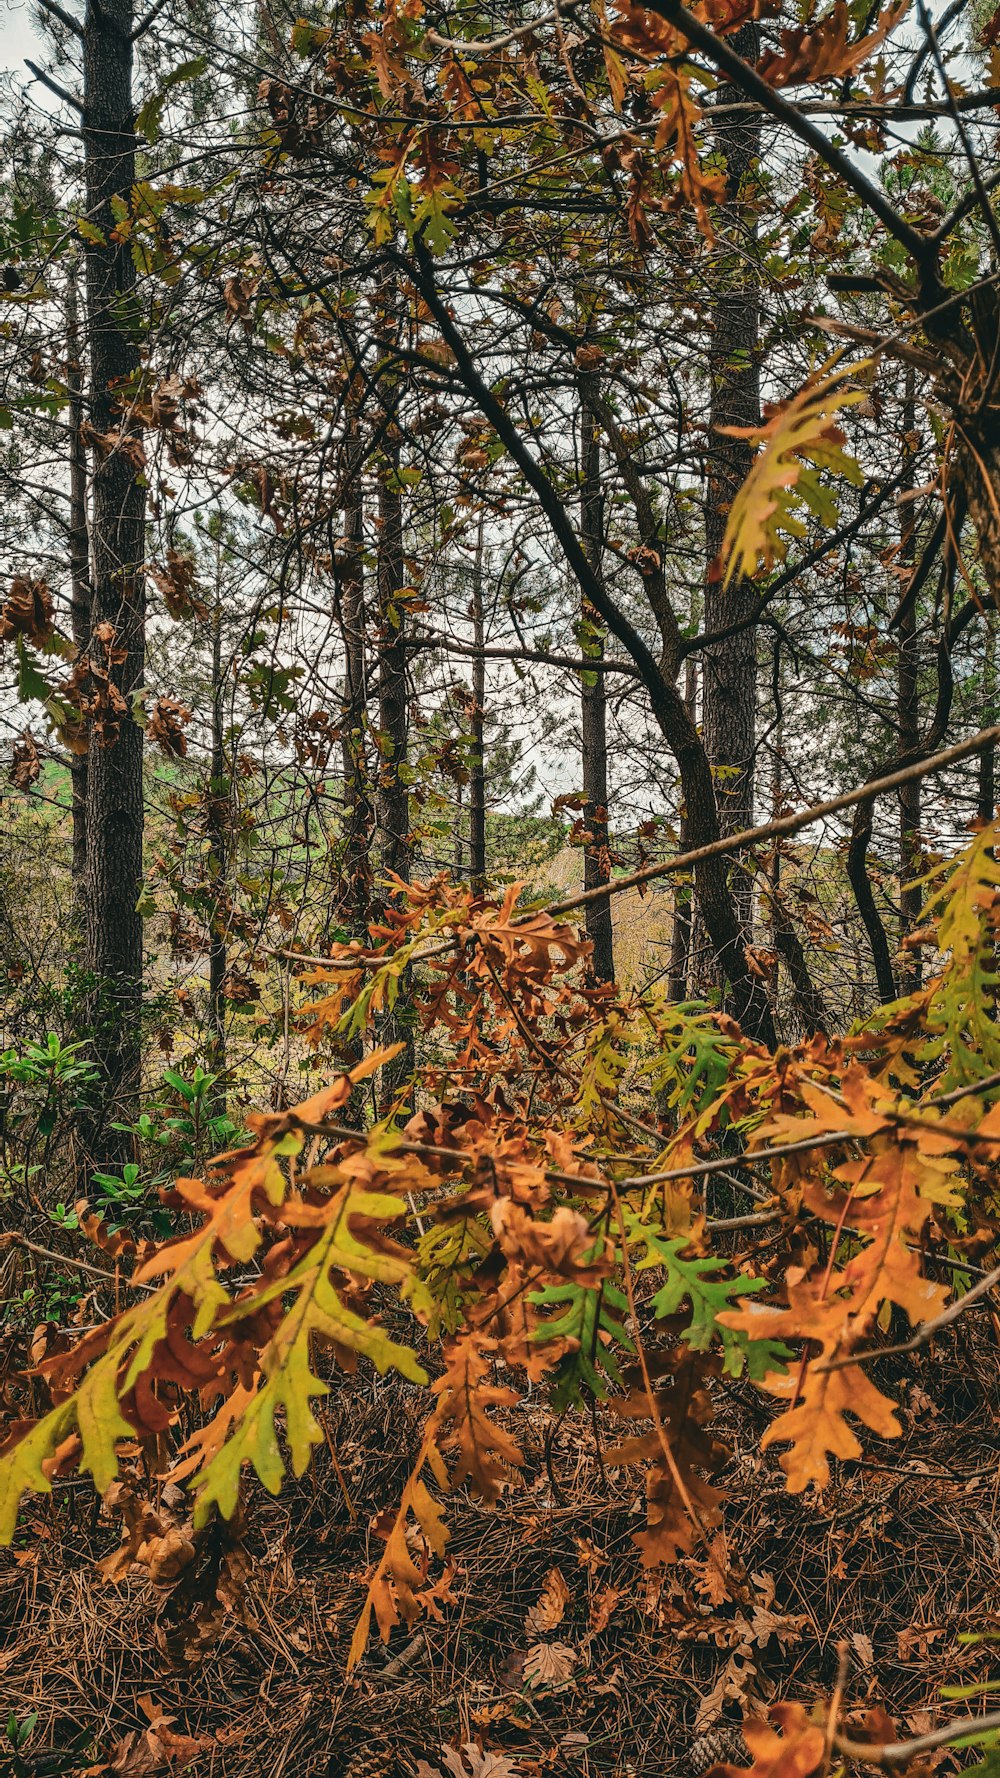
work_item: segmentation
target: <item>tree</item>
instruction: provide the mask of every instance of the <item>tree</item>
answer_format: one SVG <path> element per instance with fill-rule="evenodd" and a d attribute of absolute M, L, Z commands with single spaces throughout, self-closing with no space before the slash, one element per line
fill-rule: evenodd
<path fill-rule="evenodd" d="M 88 230 L 85 235 L 86 325 L 90 379 L 88 437 L 92 443 L 91 514 L 92 578 L 88 653 L 90 742 L 87 777 L 86 854 L 87 961 L 99 984 L 94 1041 L 105 1085 L 90 1141 L 96 1164 L 106 1169 L 128 1155 L 128 1140 L 113 1129 L 113 1122 L 134 1107 L 140 1076 L 143 972 L 142 925 L 138 905 L 143 872 L 143 734 L 132 702 L 145 677 L 144 504 L 141 433 L 132 410 L 141 371 L 135 263 L 119 222 L 128 211 L 135 175 L 132 81 L 134 12 L 130 0 L 88 7 L 83 27 L 83 140 Z"/>

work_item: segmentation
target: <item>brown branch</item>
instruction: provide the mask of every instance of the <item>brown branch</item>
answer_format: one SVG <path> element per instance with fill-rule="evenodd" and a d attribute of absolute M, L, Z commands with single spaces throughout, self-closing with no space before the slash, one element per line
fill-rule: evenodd
<path fill-rule="evenodd" d="M 892 1767 L 904 1765 L 917 1756 L 974 1735 L 983 1734 L 1000 1729 L 1000 1710 L 982 1716 L 961 1718 L 927 1734 L 902 1742 L 883 1744 L 857 1742 L 840 1735 L 834 1736 L 834 1748 L 841 1757 L 879 1766 Z"/>
<path fill-rule="evenodd" d="M 815 1372 L 824 1373 L 845 1368 L 870 1359 L 907 1354 L 917 1350 L 943 1329 L 952 1324 L 975 1302 L 988 1293 L 1000 1280 L 1000 1265 L 984 1276 L 959 1299 L 950 1305 L 936 1317 L 918 1326 L 909 1340 L 887 1346 L 866 1348 L 813 1367 Z"/>
<path fill-rule="evenodd" d="M 635 663 L 600 657 L 579 657 L 523 648 L 488 645 L 483 647 L 442 636 L 422 633 L 408 639 L 405 645 L 408 651 L 419 651 L 437 648 L 474 659 L 492 659 L 543 664 L 579 672 L 618 673 L 637 679 L 642 677 Z"/>
<path fill-rule="evenodd" d="M 75 1269 L 111 1285 L 123 1285 L 129 1288 L 139 1289 L 152 1293 L 157 1287 L 135 1282 L 126 1275 L 107 1271 L 81 1259 L 61 1254 L 38 1244 L 19 1232 L 8 1232 L 0 1236 L 0 1243 L 19 1245 L 37 1256 L 59 1265 Z"/>
<path fill-rule="evenodd" d="M 869 798 L 895 789 L 908 782 L 949 766 L 1000 743 L 1000 726 L 994 726 L 931 757 L 836 797 L 811 805 L 805 810 L 719 839 L 703 846 L 549 905 L 545 911 L 550 914 L 563 914 L 610 894 L 615 894 L 663 876 L 687 871 L 700 862 L 754 846 L 767 839 L 796 833 L 816 821 L 855 806 Z"/>
<path fill-rule="evenodd" d="M 647 10 L 665 19 L 694 47 L 700 50 L 738 89 L 786 127 L 812 150 L 853 192 L 924 270 L 931 270 L 935 255 L 935 241 L 915 228 L 899 215 L 882 191 L 802 113 L 771 86 L 728 43 L 695 17 L 679 0 L 646 0 Z"/>

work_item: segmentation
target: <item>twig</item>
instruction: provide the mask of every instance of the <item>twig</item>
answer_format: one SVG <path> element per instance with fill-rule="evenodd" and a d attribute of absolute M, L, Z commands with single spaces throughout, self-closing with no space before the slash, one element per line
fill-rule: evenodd
<path fill-rule="evenodd" d="M 139 1283 L 121 1275 L 99 1268 L 84 1260 L 62 1254 L 38 1244 L 19 1232 L 6 1232 L 0 1236 L 0 1243 L 10 1243 L 19 1245 L 37 1256 L 54 1263 L 84 1272 L 112 1285 L 121 1285 L 153 1293 L 158 1287 Z"/>
<path fill-rule="evenodd" d="M 960 1298 L 931 1320 L 920 1324 L 908 1340 L 888 1346 L 866 1348 L 813 1367 L 816 1374 L 830 1372 L 872 1359 L 905 1354 L 915 1351 L 930 1340 L 936 1333 L 953 1323 L 974 1303 L 1000 1282 L 1000 1267 L 996 1267 L 984 1276 Z"/>
<path fill-rule="evenodd" d="M 765 840 L 797 832 L 816 821 L 881 795 L 1000 743 L 999 725 L 981 731 L 974 736 L 923 761 L 918 762 L 842 795 L 811 805 L 803 811 L 727 836 L 695 849 L 549 905 L 546 910 L 549 914 L 562 914 L 665 875 L 688 871 L 699 863 L 756 845 Z"/>
<path fill-rule="evenodd" d="M 842 1735 L 834 1736 L 834 1750 L 842 1757 L 874 1765 L 892 1767 L 904 1765 L 917 1756 L 972 1736 L 1000 1730 L 1000 1710 L 978 1717 L 961 1718 L 925 1735 L 897 1743 L 875 1744 L 854 1741 Z"/>

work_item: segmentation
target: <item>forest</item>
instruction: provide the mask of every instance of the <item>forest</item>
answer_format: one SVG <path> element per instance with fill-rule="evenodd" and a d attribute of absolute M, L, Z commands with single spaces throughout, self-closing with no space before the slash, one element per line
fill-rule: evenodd
<path fill-rule="evenodd" d="M 0 1774 L 8 1778 L 903 1778 L 1000 1777 L 1000 10 L 976 0 L 319 0 L 6 0 L 0 128 Z"/>

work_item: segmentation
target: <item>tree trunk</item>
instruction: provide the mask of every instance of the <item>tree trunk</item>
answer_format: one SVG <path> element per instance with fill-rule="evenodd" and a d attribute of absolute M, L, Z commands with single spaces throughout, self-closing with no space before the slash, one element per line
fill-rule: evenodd
<path fill-rule="evenodd" d="M 480 893 L 485 889 L 486 875 L 485 673 L 485 632 L 483 586 L 484 554 L 484 518 L 480 512 L 472 582 L 472 613 L 475 653 L 472 665 L 472 705 L 470 715 L 470 793 L 469 818 L 470 881 L 473 892 Z"/>
<path fill-rule="evenodd" d="M 383 869 L 407 881 L 409 872 L 409 793 L 401 772 L 406 763 L 407 725 L 405 614 L 398 597 L 404 583 L 402 509 L 399 479 L 400 456 L 398 436 L 387 442 L 379 478 L 378 596 L 379 606 L 379 766 L 378 811 Z"/>
<path fill-rule="evenodd" d="M 702 652 L 702 737 L 714 780 L 720 832 L 735 832 L 753 824 L 757 687 L 755 610 L 759 595 L 752 580 L 740 578 L 724 586 L 718 564 L 731 503 L 753 465 L 753 448 L 746 440 L 727 437 L 719 428 L 753 426 L 760 420 L 759 358 L 760 300 L 750 272 L 757 229 L 755 211 L 741 200 L 743 182 L 760 154 L 760 116 L 735 110 L 716 126 L 716 140 L 726 159 L 726 193 L 716 215 L 716 281 L 711 298 L 712 333 L 709 346 L 710 436 L 705 506 L 706 573 L 703 628 L 710 634 L 742 626 Z M 717 942 L 708 943 L 700 928 L 709 928 L 704 909 L 699 907 L 697 927 L 690 940 L 696 986 L 700 994 L 725 987 Z M 752 879 L 738 862 L 730 871 L 730 886 L 741 952 L 751 937 L 753 905 Z M 760 29 L 749 23 L 734 35 L 732 43 L 745 60 L 756 62 Z M 738 106 L 740 91 L 724 82 L 718 93 L 719 105 Z"/>
<path fill-rule="evenodd" d="M 995 621 L 992 613 L 986 610 L 984 617 L 983 706 L 981 716 L 981 726 L 993 726 L 996 722 L 996 648 Z M 986 822 L 992 821 L 996 813 L 995 747 L 991 746 L 980 752 L 977 809 L 978 818 Z"/>
<path fill-rule="evenodd" d="M 67 386 L 70 394 L 69 413 L 69 516 L 68 539 L 71 633 L 78 658 L 86 653 L 90 638 L 91 607 L 86 448 L 83 433 L 84 385 L 83 352 L 79 316 L 78 268 L 75 258 L 70 260 L 67 279 L 66 306 Z M 86 917 L 87 807 L 88 755 L 71 753 L 72 837 L 72 887 L 74 904 L 82 929 Z"/>
<path fill-rule="evenodd" d="M 142 925 L 137 906 L 141 886 L 143 829 L 142 730 L 134 719 L 129 699 L 144 681 L 144 490 L 140 483 L 141 435 L 127 416 L 127 389 L 140 364 L 134 266 L 128 241 L 115 240 L 114 198 L 128 205 L 135 174 L 132 87 L 132 0 L 89 0 L 84 27 L 84 150 L 88 220 L 104 238 L 86 243 L 87 330 L 90 368 L 90 421 L 95 442 L 91 498 L 93 568 L 90 639 L 92 720 L 87 793 L 87 957 L 97 981 L 95 1050 L 103 1075 L 101 1102 L 90 1140 L 97 1165 L 113 1169 L 131 1154 L 131 1139 L 111 1129 L 111 1121 L 134 1112 L 141 1065 Z"/>
<path fill-rule="evenodd" d="M 897 715 L 900 753 L 905 757 L 915 756 L 920 747 L 919 658 L 917 631 L 917 599 L 904 602 L 899 625 L 897 680 Z M 900 889 L 900 939 L 920 925 L 922 892 L 915 880 L 920 873 L 921 781 L 917 779 L 899 789 Z M 915 484 L 916 440 L 915 376 L 912 367 L 907 367 L 902 422 L 908 472 L 903 487 L 911 492 Z M 915 561 L 915 506 L 913 500 L 904 503 L 900 552 L 900 565 L 912 571 Z M 905 994 L 921 986 L 920 952 L 904 953 L 901 987 Z"/>
<path fill-rule="evenodd" d="M 753 276 L 753 251 L 756 240 L 756 211 L 742 197 L 743 183 L 759 158 L 761 138 L 760 114 L 736 111 L 715 125 L 716 140 L 726 159 L 726 196 L 716 215 L 717 288 L 711 297 L 713 328 L 709 351 L 711 438 L 705 514 L 707 571 L 704 628 L 710 634 L 740 623 L 744 627 L 703 651 L 703 741 L 715 775 L 721 832 L 734 832 L 752 825 L 757 694 L 756 627 L 751 620 L 760 596 L 752 579 L 737 579 L 724 587 L 717 567 L 731 502 L 751 469 L 754 449 L 746 440 L 726 437 L 720 428 L 758 425 L 760 414 L 759 338 L 760 298 Z M 749 939 L 752 920 L 752 880 L 738 868 L 733 873 L 732 890 L 740 926 Z M 756 62 L 759 48 L 759 27 L 748 23 L 730 41 L 746 61 Z M 725 83 L 718 90 L 719 105 L 738 105 L 740 92 Z"/>
<path fill-rule="evenodd" d="M 605 679 L 599 670 L 581 685 L 582 788 L 584 797 L 583 820 L 587 836 L 584 852 L 584 887 L 590 890 L 610 880 L 606 710 Z M 601 491 L 600 435 L 596 418 L 584 387 L 580 416 L 581 436 L 581 539 L 586 556 L 596 579 L 603 580 L 603 503 Z M 591 969 L 595 979 L 614 982 L 613 927 L 610 900 L 600 900 L 586 907 L 586 929 L 593 946 Z M 601 661 L 604 650 L 603 632 L 594 607 L 584 597 L 581 610 L 584 654 Z"/>
<path fill-rule="evenodd" d="M 344 789 L 344 821 L 341 872 L 346 891 L 339 913 L 345 919 L 352 936 L 366 943 L 371 912 L 371 878 L 370 851 L 373 817 L 369 784 L 366 739 L 366 664 L 363 559 L 364 542 L 363 445 L 360 420 L 352 415 L 347 438 L 346 487 L 344 502 L 344 546 L 340 585 L 340 615 L 344 648 L 344 691 L 340 725 Z"/>
<path fill-rule="evenodd" d="M 402 504 L 399 476 L 400 452 L 398 432 L 390 419 L 379 474 L 379 532 L 377 574 L 379 634 L 378 651 L 379 753 L 378 814 L 383 872 L 408 881 L 410 868 L 409 795 L 405 780 L 408 717 L 406 683 L 405 610 L 398 597 L 404 584 Z M 382 1070 L 381 1095 L 383 1110 L 388 1109 L 414 1067 L 414 1048 L 404 981 L 394 1010 L 381 1021 L 378 1041 L 385 1045 L 403 1041 L 406 1047 Z"/>
<path fill-rule="evenodd" d="M 209 793 L 209 823 L 210 863 L 214 894 L 209 941 L 209 1022 L 212 1046 L 212 1071 L 223 1077 L 226 1065 L 225 980 L 228 965 L 227 944 L 227 838 L 230 786 L 224 743 L 224 688 L 222 670 L 222 607 L 220 574 L 217 568 L 215 609 L 213 615 L 212 648 L 212 732 Z M 226 1087 L 222 1083 L 213 1100 L 213 1111 L 221 1115 L 226 1109 Z"/>
<path fill-rule="evenodd" d="M 674 885 L 674 914 L 668 976 L 668 994 L 671 1001 L 681 1003 L 687 999 L 693 922 L 693 902 L 691 882 L 677 878 Z M 685 663 L 685 684 L 684 701 L 691 722 L 696 723 L 698 694 L 698 667 L 694 656 L 689 656 Z M 686 807 L 682 807 L 679 826 L 678 844 L 681 852 L 687 851 L 691 846 L 690 831 Z M 692 608 L 696 601 L 692 595 Z"/>

